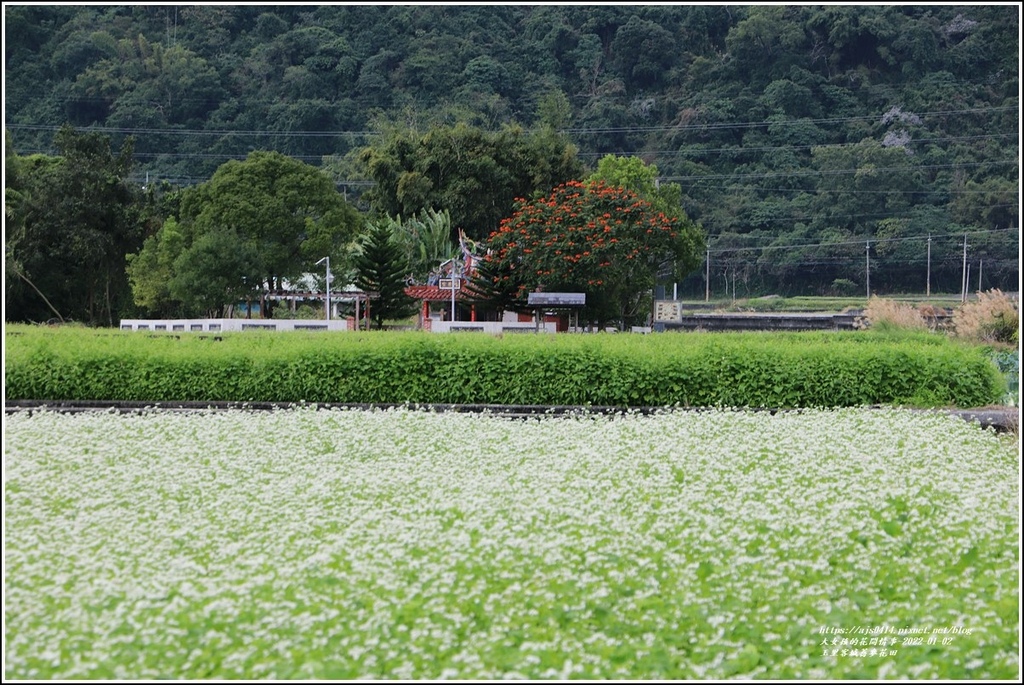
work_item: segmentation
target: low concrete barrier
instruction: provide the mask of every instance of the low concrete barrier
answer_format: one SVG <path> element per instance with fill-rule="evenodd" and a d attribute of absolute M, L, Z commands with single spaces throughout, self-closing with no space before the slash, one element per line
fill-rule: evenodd
<path fill-rule="evenodd" d="M 683 315 L 679 321 L 656 324 L 666 330 L 746 331 L 792 331 L 815 330 L 854 330 L 856 319 L 862 314 L 858 312 L 846 313 L 797 313 L 704 313 Z"/>
<path fill-rule="evenodd" d="M 538 331 L 536 323 L 532 322 L 502 321 L 442 321 L 432 320 L 430 330 L 435 333 L 484 332 L 495 335 L 513 333 L 556 333 L 556 327 L 554 323 L 542 322 Z"/>
<path fill-rule="evenodd" d="M 124 331 L 191 332 L 218 332 L 260 330 L 287 331 L 301 330 L 324 331 L 344 331 L 351 330 L 349 321 L 343 319 L 321 320 L 293 319 L 168 319 L 164 320 L 144 319 L 121 319 L 119 328 Z"/>

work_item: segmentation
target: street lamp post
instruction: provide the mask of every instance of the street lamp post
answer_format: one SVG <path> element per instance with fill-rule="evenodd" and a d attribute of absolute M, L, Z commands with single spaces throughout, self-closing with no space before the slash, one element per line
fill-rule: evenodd
<path fill-rule="evenodd" d="M 456 290 L 460 289 L 461 284 L 462 270 L 453 257 L 451 264 L 450 280 L 451 288 L 451 320 L 453 323 L 456 319 L 456 302 L 455 298 Z"/>
<path fill-rule="evenodd" d="M 330 287 L 331 277 L 329 256 L 328 256 L 316 262 L 316 265 L 326 262 L 326 318 L 329 322 L 331 318 Z"/>

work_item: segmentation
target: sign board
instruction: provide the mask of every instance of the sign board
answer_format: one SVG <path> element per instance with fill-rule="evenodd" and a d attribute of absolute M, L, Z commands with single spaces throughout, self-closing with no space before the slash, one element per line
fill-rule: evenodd
<path fill-rule="evenodd" d="M 656 300 L 654 310 L 654 322 L 680 322 L 682 319 L 682 303 L 677 301 Z"/>
<path fill-rule="evenodd" d="M 583 307 L 586 303 L 586 293 L 581 293 L 532 292 L 528 294 L 528 303 L 530 306 L 543 307 Z"/>
<path fill-rule="evenodd" d="M 461 279 L 455 278 L 456 279 L 448 278 L 440 278 L 438 282 L 438 287 L 443 290 L 459 290 L 461 286 Z"/>

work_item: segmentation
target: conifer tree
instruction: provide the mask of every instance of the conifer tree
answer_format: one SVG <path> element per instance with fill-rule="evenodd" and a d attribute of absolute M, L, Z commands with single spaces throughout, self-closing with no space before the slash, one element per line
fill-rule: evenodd
<path fill-rule="evenodd" d="M 416 312 L 415 301 L 405 293 L 406 281 L 410 268 L 407 259 L 398 245 L 394 243 L 391 230 L 386 222 L 376 222 L 370 228 L 365 237 L 360 254 L 355 257 L 356 285 L 364 291 L 377 294 L 371 300 L 370 315 L 374 325 L 378 330 L 382 328 L 385 320 L 406 318 Z"/>

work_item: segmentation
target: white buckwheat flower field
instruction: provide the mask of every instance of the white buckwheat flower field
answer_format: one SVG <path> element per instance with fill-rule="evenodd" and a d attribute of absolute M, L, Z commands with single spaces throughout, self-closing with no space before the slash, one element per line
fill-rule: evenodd
<path fill-rule="evenodd" d="M 480 679 L 892 678 L 1013 679 L 1019 675 L 1020 456 L 1018 439 L 943 414 L 891 409 L 808 410 L 779 413 L 719 410 L 509 419 L 485 414 L 437 413 L 407 409 L 365 411 L 298 408 L 272 411 L 15 413 L 5 417 L 5 679 L 305 678 Z"/>

